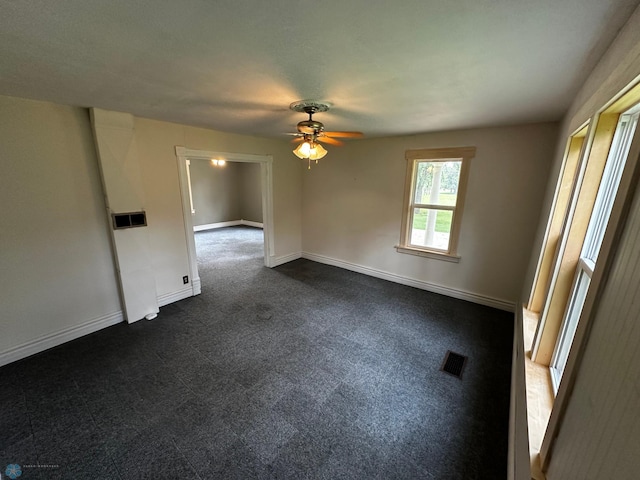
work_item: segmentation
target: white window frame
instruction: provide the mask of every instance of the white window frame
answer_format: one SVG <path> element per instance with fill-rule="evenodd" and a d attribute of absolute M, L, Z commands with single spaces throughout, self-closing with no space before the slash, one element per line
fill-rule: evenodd
<path fill-rule="evenodd" d="M 188 189 L 189 203 L 191 214 L 194 215 L 196 213 L 193 202 L 192 187 L 190 168 L 191 162 L 187 158 L 186 163 L 186 172 Z"/>
<path fill-rule="evenodd" d="M 585 236 L 570 295 L 550 365 L 550 370 L 553 389 L 556 396 L 562 379 L 589 287 L 598 259 L 599 253 L 625 166 L 640 114 L 640 106 L 637 106 L 620 115 L 615 132 Z"/>
<path fill-rule="evenodd" d="M 405 155 L 407 166 L 405 182 L 405 190 L 400 242 L 395 248 L 399 252 L 454 262 L 458 262 L 460 258 L 457 253 L 462 215 L 468 180 L 470 160 L 476 155 L 476 147 L 453 147 L 451 148 L 443 148 L 408 150 Z M 422 204 L 415 203 L 415 195 L 417 166 L 420 161 L 439 162 L 461 161 L 460 174 L 455 205 L 453 206 Z M 422 208 L 436 210 L 452 210 L 452 222 L 449 240 L 448 249 L 440 249 L 424 246 L 412 245 L 411 240 L 414 208 Z"/>

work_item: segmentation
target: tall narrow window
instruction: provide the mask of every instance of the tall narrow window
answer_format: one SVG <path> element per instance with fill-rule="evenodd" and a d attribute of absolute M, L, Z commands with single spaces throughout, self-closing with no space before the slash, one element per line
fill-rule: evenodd
<path fill-rule="evenodd" d="M 190 171 L 190 167 L 191 163 L 190 160 L 186 160 L 186 165 L 187 181 L 189 197 L 191 213 L 193 216 L 195 213 L 195 211 L 192 196 L 193 198 L 192 192 L 192 188 Z"/>
<path fill-rule="evenodd" d="M 460 224 L 468 171 L 468 162 L 475 154 L 475 147 L 460 148 L 413 150 L 407 152 L 407 173 L 401 243 L 397 248 L 399 252 L 430 256 L 440 256 L 455 260 Z"/>
<path fill-rule="evenodd" d="M 554 390 L 557 392 L 568 359 L 569 353 L 579 321 L 598 257 L 620 181 L 640 114 L 639 106 L 620 116 L 611 145 L 594 205 L 588 225 L 566 311 L 554 351 L 551 363 L 551 374 Z"/>
<path fill-rule="evenodd" d="M 553 262 L 558 245 L 561 239 L 563 221 L 570 206 L 571 196 L 576 179 L 585 142 L 588 131 L 588 124 L 581 128 L 569 138 L 560 176 L 556 188 L 551 212 L 545 233 L 545 237 L 535 274 L 535 278 L 528 303 L 527 309 L 536 314 L 541 313 L 546 296 L 553 268 Z"/>

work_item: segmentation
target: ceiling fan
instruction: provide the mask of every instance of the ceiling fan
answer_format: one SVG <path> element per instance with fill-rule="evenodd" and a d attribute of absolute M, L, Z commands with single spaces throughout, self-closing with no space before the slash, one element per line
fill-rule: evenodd
<path fill-rule="evenodd" d="M 358 138 L 364 135 L 360 132 L 334 131 L 325 131 L 324 124 L 313 119 L 314 114 L 320 112 L 325 112 L 329 110 L 331 104 L 319 102 L 312 100 L 301 100 L 290 104 L 290 109 L 294 111 L 309 114 L 308 120 L 302 121 L 297 124 L 297 132 L 289 134 L 297 137 L 292 141 L 297 142 L 302 142 L 293 152 L 298 158 L 309 160 L 309 170 L 311 160 L 317 161 L 328 153 L 320 143 L 324 143 L 339 146 L 344 143 L 336 138 Z"/>

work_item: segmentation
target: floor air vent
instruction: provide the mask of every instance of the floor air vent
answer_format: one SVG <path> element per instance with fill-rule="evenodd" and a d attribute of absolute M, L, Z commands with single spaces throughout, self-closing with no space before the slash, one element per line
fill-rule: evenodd
<path fill-rule="evenodd" d="M 441 370 L 445 372 L 456 377 L 461 378 L 464 367 L 466 363 L 467 357 L 447 350 L 444 361 L 442 365 Z"/>

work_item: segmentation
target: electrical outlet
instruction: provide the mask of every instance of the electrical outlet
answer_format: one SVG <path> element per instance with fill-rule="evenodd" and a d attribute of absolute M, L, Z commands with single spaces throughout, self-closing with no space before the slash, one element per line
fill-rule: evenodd
<path fill-rule="evenodd" d="M 189 283 L 189 279 L 188 276 L 184 275 L 186 276 L 183 276 L 183 284 L 187 284 Z"/>

